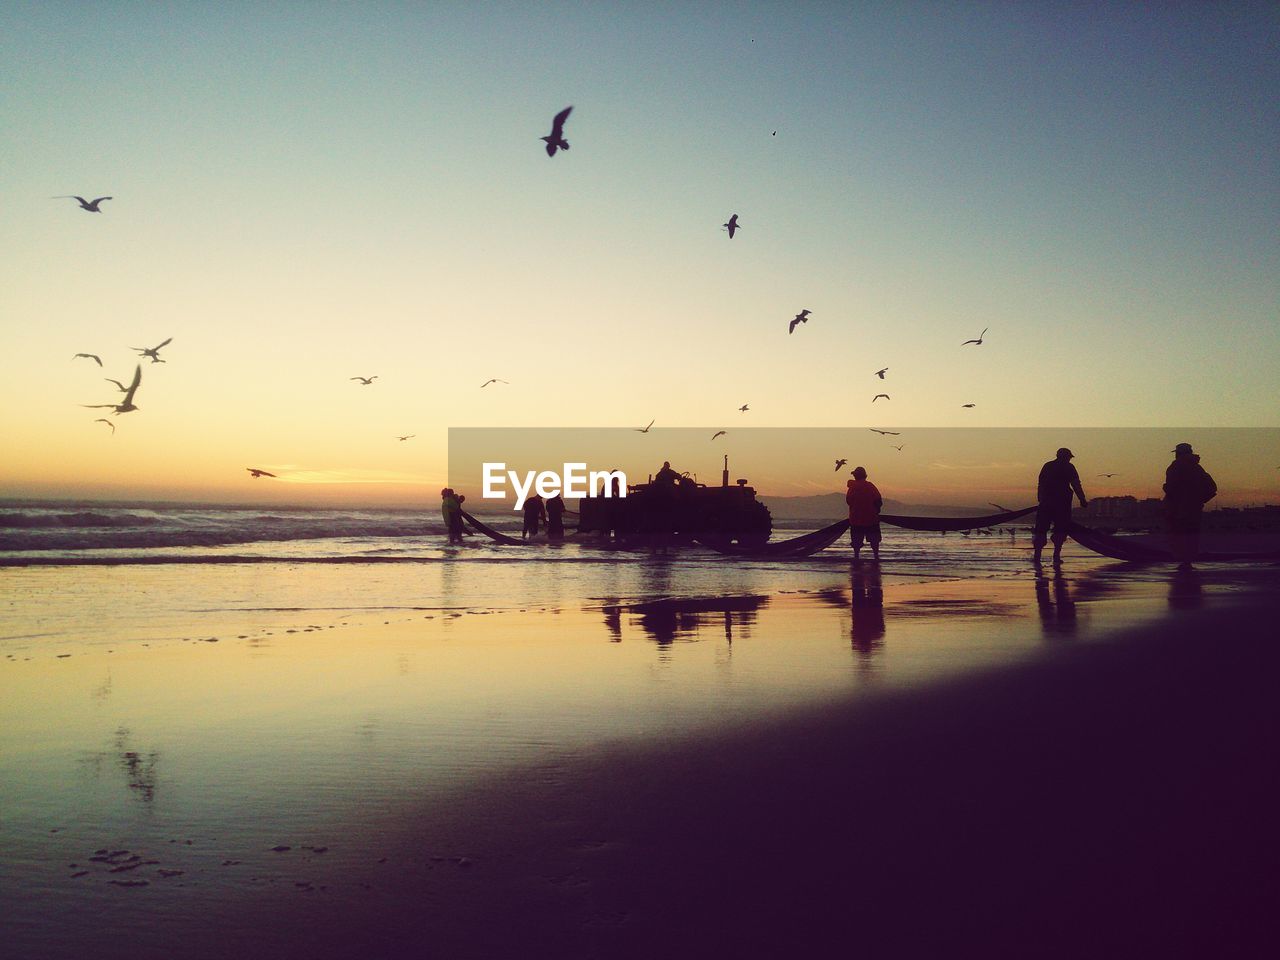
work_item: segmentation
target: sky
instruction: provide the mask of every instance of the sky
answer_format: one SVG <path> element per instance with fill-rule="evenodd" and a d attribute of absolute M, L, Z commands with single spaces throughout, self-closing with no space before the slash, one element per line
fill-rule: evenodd
<path fill-rule="evenodd" d="M 1169 446 L 1215 427 L 1275 427 L 1280 366 L 1280 9 L 1273 4 L 863 3 L 611 4 L 9 3 L 0 8 L 0 358 L 0 496 L 403 504 L 434 500 L 446 477 L 450 427 L 860 428 L 1169 428 Z M 141 348 L 172 338 L 159 365 L 145 362 L 134 413 L 84 409 L 119 396 L 105 376 L 129 382 Z M 829 481 L 827 460 L 778 462 L 765 493 L 799 493 Z M 566 105 L 570 150 L 548 158 L 539 139 Z M 94 215 L 58 195 L 111 196 Z M 250 480 L 246 466 L 277 472 L 278 480 Z M 924 469 L 900 482 L 928 493 Z M 737 212 L 742 230 L 731 240 L 721 225 Z M 803 308 L 811 319 L 788 335 L 788 321 Z"/>

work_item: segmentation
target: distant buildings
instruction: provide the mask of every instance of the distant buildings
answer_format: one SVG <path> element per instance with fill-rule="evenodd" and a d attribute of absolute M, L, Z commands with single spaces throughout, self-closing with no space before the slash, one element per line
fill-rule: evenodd
<path fill-rule="evenodd" d="M 1090 500 L 1087 508 L 1074 510 L 1072 518 L 1088 526 L 1094 526 L 1104 529 L 1160 527 L 1164 522 L 1163 501 L 1159 498 L 1148 498 L 1140 500 L 1132 496 L 1098 497 Z M 1216 531 L 1265 531 L 1280 530 L 1280 506 L 1272 505 L 1257 507 L 1212 509 L 1211 504 L 1204 516 L 1204 529 Z"/>

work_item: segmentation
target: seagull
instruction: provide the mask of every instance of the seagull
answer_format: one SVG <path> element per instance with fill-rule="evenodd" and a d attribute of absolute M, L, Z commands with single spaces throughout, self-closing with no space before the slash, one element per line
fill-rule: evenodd
<path fill-rule="evenodd" d="M 129 347 L 139 352 L 141 356 L 151 358 L 152 363 L 160 363 L 167 362 L 158 357 L 158 351 L 173 340 L 172 336 L 156 346 L 152 348 L 145 348 Z"/>
<path fill-rule="evenodd" d="M 972 408 L 976 407 L 976 403 L 965 403 L 967 404 L 962 404 L 962 408 Z"/>
<path fill-rule="evenodd" d="M 836 459 L 835 462 L 834 472 L 838 472 L 841 468 L 847 464 L 848 460 L 843 458 L 839 459 Z"/>
<path fill-rule="evenodd" d="M 655 421 L 651 420 L 649 424 L 644 428 L 632 428 L 635 432 L 648 433 L 650 429 Z"/>
<path fill-rule="evenodd" d="M 267 471 L 255 468 L 246 468 L 250 473 L 252 478 L 268 477 L 272 478 L 276 478 L 276 475 Z"/>
<path fill-rule="evenodd" d="M 558 113 L 554 118 L 550 135 L 540 138 L 545 142 L 547 155 L 553 158 L 558 149 L 568 150 L 570 145 L 563 137 L 563 130 L 564 124 L 573 108 L 569 106 Z"/>
<path fill-rule="evenodd" d="M 356 376 L 348 379 L 352 381 L 360 381 L 362 385 L 371 385 L 374 380 L 379 378 L 377 374 L 373 376 L 369 377 Z"/>
<path fill-rule="evenodd" d="M 875 372 L 875 375 L 881 379 L 885 379 L 885 374 L 889 368 L 885 367 Z"/>
<path fill-rule="evenodd" d="M 978 338 L 965 341 L 960 345 L 966 345 L 970 344 L 981 345 L 986 333 L 989 328 L 984 328 L 984 329 Z"/>
<path fill-rule="evenodd" d="M 891 399 L 889 395 L 881 393 L 874 396 L 873 399 L 873 403 L 878 399 L 882 397 L 886 399 Z"/>
<path fill-rule="evenodd" d="M 747 412 L 749 409 L 749 404 L 745 404 L 738 408 L 739 412 Z"/>
<path fill-rule="evenodd" d="M 100 422 L 108 425 L 111 429 L 113 435 L 115 431 L 115 424 L 111 421 L 107 419 L 103 418 L 98 418 L 93 422 Z"/>
<path fill-rule="evenodd" d="M 736 230 L 740 228 L 738 222 L 738 214 L 734 213 L 726 223 L 722 225 L 728 232 L 730 240 L 732 239 Z"/>
<path fill-rule="evenodd" d="M 1011 512 L 1010 509 L 997 503 L 991 502 L 987 502 L 992 506 L 996 508 L 1002 512 Z"/>
<path fill-rule="evenodd" d="M 895 445 L 891 444 L 892 447 L 900 452 L 906 444 L 901 444 Z"/>
<path fill-rule="evenodd" d="M 500 383 L 507 384 L 510 382 L 497 378 L 491 378 L 491 379 L 482 384 L 481 388 L 487 387 L 489 385 L 493 383 Z"/>
<path fill-rule="evenodd" d="M 796 326 L 801 323 L 807 323 L 808 316 L 811 311 L 807 309 L 802 309 L 800 313 L 797 314 L 789 324 L 789 334 L 793 333 Z"/>
<path fill-rule="evenodd" d="M 711 442 L 721 436 L 726 435 L 727 431 L 721 430 L 712 435 Z"/>
<path fill-rule="evenodd" d="M 882 435 L 888 435 L 897 436 L 901 433 L 892 431 L 882 430 L 875 428 L 868 428 L 872 431 Z"/>
<path fill-rule="evenodd" d="M 111 196 L 105 196 L 89 201 L 82 197 L 77 195 L 59 195 L 51 198 L 70 198 L 78 200 L 81 208 L 89 212 L 101 213 L 99 205 L 102 201 L 113 199 Z"/>
<path fill-rule="evenodd" d="M 1117 473 L 1103 473 L 1096 475 L 1099 477 L 1110 478 L 1120 475 Z"/>
<path fill-rule="evenodd" d="M 86 358 L 93 359 L 101 368 L 102 362 L 99 356 L 91 353 L 76 353 L 73 357 L 73 359 L 78 358 Z"/>
<path fill-rule="evenodd" d="M 81 405 L 87 408 L 112 408 L 115 415 L 129 412 L 139 409 L 132 401 L 141 380 L 141 368 L 140 364 L 136 366 L 135 374 L 130 385 L 125 391 L 124 397 L 119 404 Z"/>
<path fill-rule="evenodd" d="M 406 441 L 409 439 L 416 437 L 416 435 L 404 435 L 396 437 L 400 441 Z"/>

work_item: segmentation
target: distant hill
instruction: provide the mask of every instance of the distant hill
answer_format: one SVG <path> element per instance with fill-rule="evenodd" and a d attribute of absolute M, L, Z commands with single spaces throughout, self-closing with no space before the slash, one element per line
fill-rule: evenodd
<path fill-rule="evenodd" d="M 847 507 L 843 493 L 831 493 L 819 495 L 792 497 L 760 497 L 776 520 L 812 519 L 839 519 L 847 516 Z M 958 517 L 980 516 L 994 512 L 994 508 L 928 504 L 909 504 L 885 498 L 882 513 L 909 516 Z"/>

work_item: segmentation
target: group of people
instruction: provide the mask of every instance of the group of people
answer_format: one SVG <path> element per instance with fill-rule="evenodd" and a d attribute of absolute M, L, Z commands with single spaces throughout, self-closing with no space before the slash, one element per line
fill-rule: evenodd
<path fill-rule="evenodd" d="M 1189 443 L 1178 443 L 1173 451 L 1175 458 L 1166 470 L 1164 486 L 1164 509 L 1174 557 L 1184 564 L 1189 564 L 1198 553 L 1202 513 L 1205 505 L 1218 493 L 1216 484 Z M 1034 564 L 1042 564 L 1042 551 L 1049 541 L 1053 543 L 1052 563 L 1061 564 L 1061 549 L 1069 533 L 1073 496 L 1084 509 L 1088 504 L 1077 469 L 1071 462 L 1074 455 L 1068 447 L 1057 449 L 1055 458 L 1041 466 L 1037 485 L 1037 508 L 1032 540 Z M 847 483 L 846 501 L 849 511 L 850 535 L 855 559 L 859 559 L 864 542 L 871 547 L 873 558 L 878 560 L 881 537 L 879 521 L 883 500 L 877 487 L 867 479 L 867 471 L 859 465 Z"/>
<path fill-rule="evenodd" d="M 546 524 L 547 539 L 554 542 L 563 540 L 565 535 L 563 517 L 567 509 L 562 496 L 558 493 L 548 500 L 544 500 L 538 493 L 531 493 L 523 505 L 523 523 L 521 539 L 526 540 L 539 534 L 541 524 Z"/>

